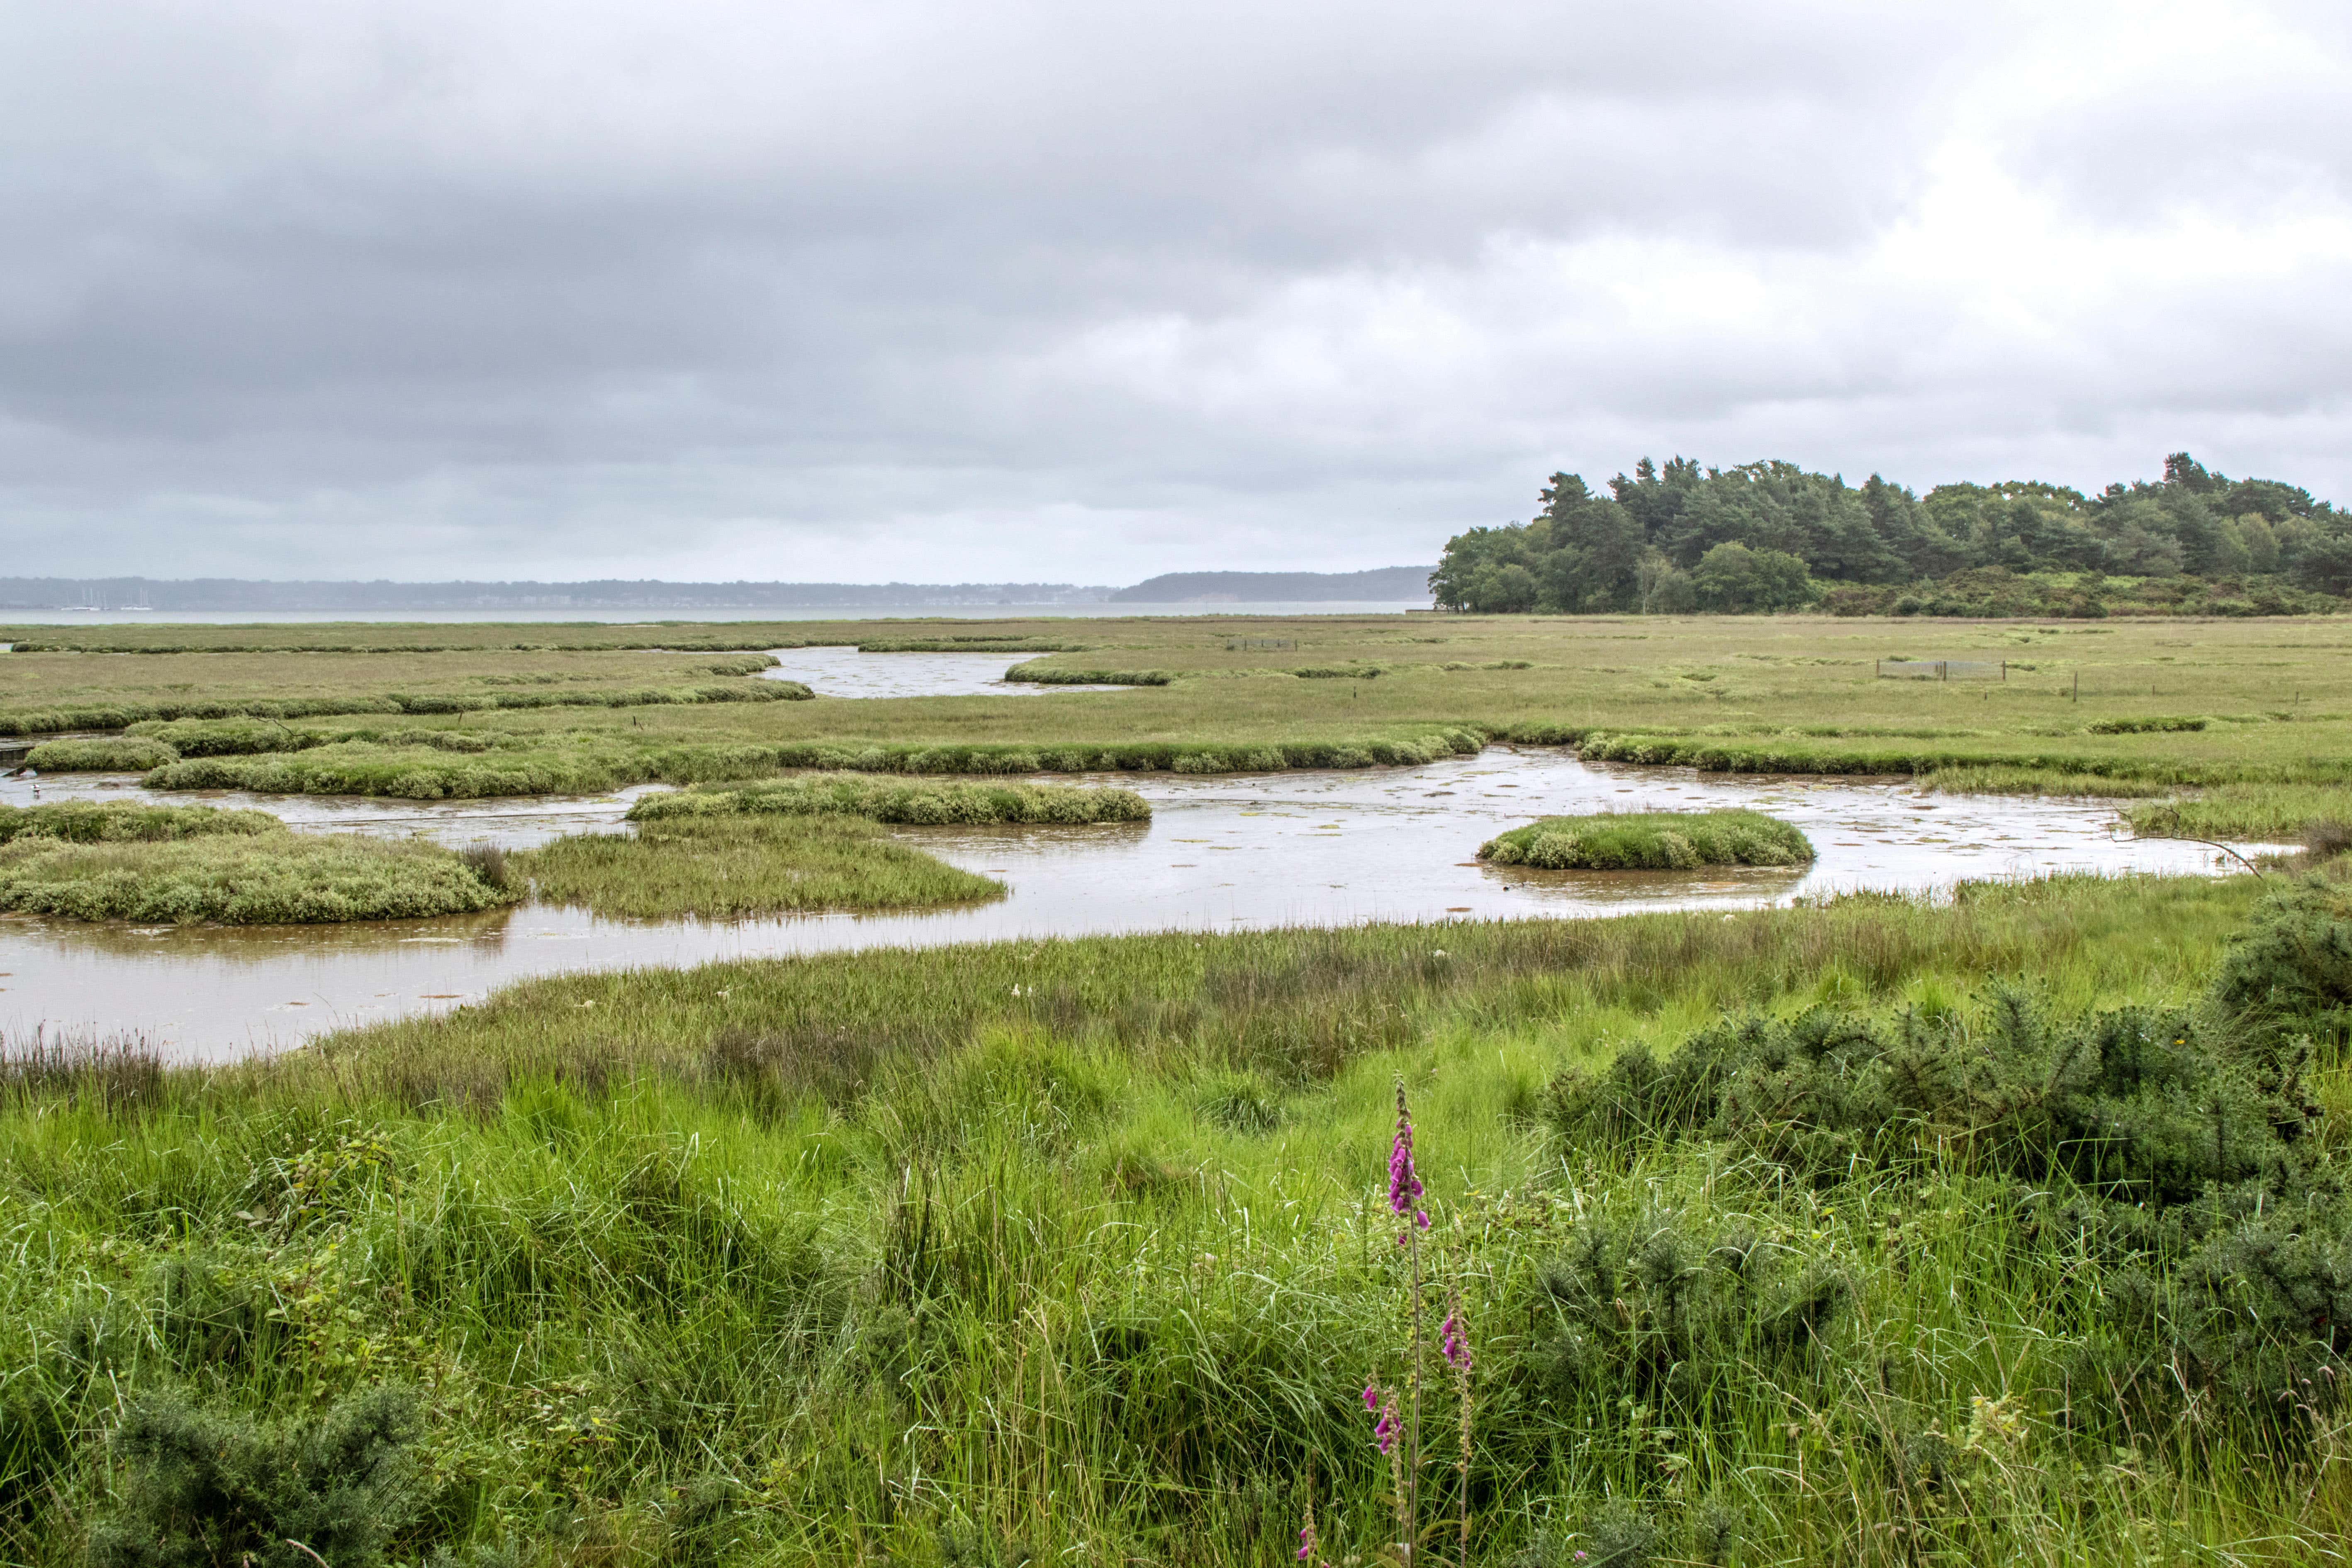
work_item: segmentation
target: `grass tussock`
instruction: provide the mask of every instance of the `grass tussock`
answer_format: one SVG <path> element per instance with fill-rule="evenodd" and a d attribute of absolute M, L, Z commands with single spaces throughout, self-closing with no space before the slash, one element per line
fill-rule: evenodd
<path fill-rule="evenodd" d="M 93 841 L 21 834 L 0 847 L 0 909 L 81 920 L 169 923 L 281 924 L 398 919 L 476 911 L 509 900 L 511 896 L 486 883 L 456 855 L 436 846 L 341 836 L 310 837 L 281 830 L 274 833 L 211 833 L 152 839 L 102 838 Z"/>
<path fill-rule="evenodd" d="M 76 843 L 154 842 L 215 836 L 251 837 L 286 833 L 282 820 L 265 812 L 226 810 L 207 806 L 161 806 L 131 802 L 66 801 L 20 807 L 0 805 L 0 846 L 21 839 L 58 840 Z"/>
<path fill-rule="evenodd" d="M 145 772 L 179 759 L 179 752 L 162 740 L 127 736 L 50 741 L 33 748 L 26 761 L 36 769 L 49 772 Z"/>
<path fill-rule="evenodd" d="M 1030 661 L 1009 668 L 1003 675 L 1005 681 L 1039 684 L 1144 687 L 1163 687 L 1171 684 L 1177 677 L 1162 669 L 1120 670 L 1069 668 L 1047 665 L 1038 661 Z"/>
<path fill-rule="evenodd" d="M 201 1073 L 52 1058 L 0 1078 L 0 1162 L 20 1244 L 0 1252 L 0 1294 L 19 1329 L 0 1527 L 19 1559 L 68 1562 L 89 1547 L 189 1560 L 321 1532 L 341 1564 L 524 1557 L 607 1562 L 1173 1562 L 1219 1568 L 1291 1561 L 1309 1501 L 1324 1561 L 1382 1561 L 1396 1537 L 1390 1463 L 1370 1442 L 1365 1382 L 1397 1384 L 1450 1314 L 1474 1353 L 1465 1405 L 1452 1381 L 1423 1385 L 1422 1515 L 1481 1568 L 1572 1561 L 1789 1564 L 2325 1561 L 2352 1522 L 2339 1363 L 2343 1079 L 2285 1033 L 2248 1033 L 2238 997 L 2294 982 L 2304 1006 L 2339 1006 L 2344 978 L 2305 939 L 2326 910 L 2260 912 L 2242 882 L 2074 879 L 1966 889 L 1948 903 L 1868 898 L 1746 915 L 1038 942 L 544 980 L 449 1016 L 369 1029 L 281 1061 Z M 1398 1079 L 1409 1092 L 1429 1213 L 1419 1296 L 1387 1188 Z"/>
<path fill-rule="evenodd" d="M 839 815 L 906 825 L 1082 824 L 1148 821 L 1151 810 L 1142 797 L 1127 789 L 1000 783 L 935 782 L 917 783 L 870 775 L 832 774 L 805 776 L 727 787 L 699 786 L 683 792 L 645 797 L 634 805 L 628 816 L 638 823 L 729 815 L 767 816 Z"/>
<path fill-rule="evenodd" d="M 2095 798 L 2154 797 L 2179 794 L 2179 786 L 2165 783 L 2004 765 L 1943 766 L 1919 777 L 1921 787 L 1947 793 L 2031 795 Z"/>
<path fill-rule="evenodd" d="M 2189 797 L 2131 806 L 2126 814 L 2136 833 L 2145 836 L 2281 843 L 2296 842 L 2322 825 L 2352 822 L 2352 785 L 2241 784 L 2215 785 Z"/>
<path fill-rule="evenodd" d="M 1759 812 L 1731 810 L 1703 813 L 1613 813 L 1548 817 L 1507 832 L 1480 847 L 1479 859 L 1545 869 L 1688 869 L 1710 866 L 1795 866 L 1810 864 L 1815 854 L 1808 839 L 1796 827 Z"/>
<path fill-rule="evenodd" d="M 641 821 L 635 836 L 581 835 L 506 857 L 506 875 L 528 880 L 541 900 L 585 907 L 599 914 L 622 918 L 721 918 L 835 910 L 867 911 L 941 906 L 1002 897 L 1004 884 L 953 867 L 886 835 L 868 818 L 837 815 L 736 815 L 670 816 Z"/>

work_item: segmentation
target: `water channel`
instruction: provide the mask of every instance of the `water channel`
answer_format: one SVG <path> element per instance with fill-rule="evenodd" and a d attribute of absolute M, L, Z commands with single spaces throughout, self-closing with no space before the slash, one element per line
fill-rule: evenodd
<path fill-rule="evenodd" d="M 1925 795 L 1905 782 L 1738 778 L 1583 763 L 1563 751 L 1499 748 L 1419 768 L 1221 776 L 1125 775 L 1095 780 L 1139 789 L 1156 809 L 1150 824 L 1072 828 L 898 828 L 906 841 L 1009 884 L 1009 896 L 987 905 L 916 914 L 629 922 L 535 903 L 475 916 L 317 927 L 146 927 L 0 916 L 0 1031 L 20 1040 L 37 1027 L 81 1035 L 140 1035 L 181 1058 L 216 1058 L 281 1047 L 332 1027 L 448 1008 L 530 975 L 899 945 L 1184 929 L 1230 931 L 1285 925 L 1599 915 L 1660 908 L 1745 908 L 1852 889 L 1935 889 L 1959 880 L 2067 871 L 2200 873 L 2217 869 L 2210 849 L 2116 837 L 2112 806 L 2079 800 Z M 1820 850 L 1811 868 L 1674 873 L 1544 873 L 1475 862 L 1477 846 L 1501 829 L 1542 815 L 1607 809 L 1685 809 L 1749 805 L 1796 822 Z M 429 803 L 138 791 L 133 777 L 43 780 L 42 797 L 173 799 L 274 810 L 301 831 L 353 832 L 526 847 L 568 832 L 616 831 L 635 789 L 596 799 Z M 0 781 L 0 801 L 28 805 L 32 784 Z"/>

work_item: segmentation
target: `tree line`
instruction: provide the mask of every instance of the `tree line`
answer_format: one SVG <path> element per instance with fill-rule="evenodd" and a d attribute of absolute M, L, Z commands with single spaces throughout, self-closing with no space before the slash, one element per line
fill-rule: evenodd
<path fill-rule="evenodd" d="M 1554 473 L 1530 522 L 1471 530 L 1450 540 L 1429 584 L 1439 606 L 1484 613 L 1760 613 L 1811 606 L 1846 613 L 2105 614 L 2109 603 L 2226 613 L 2286 613 L 2329 607 L 2352 592 L 2352 516 L 2284 481 L 2228 479 L 2181 452 L 2167 458 L 2162 480 L 2111 484 L 2095 495 L 2038 481 L 1941 484 L 1921 497 L 1874 474 L 1859 486 L 1777 459 L 1717 469 L 1678 457 L 1661 466 L 1646 458 L 1598 495 L 1576 474 Z"/>

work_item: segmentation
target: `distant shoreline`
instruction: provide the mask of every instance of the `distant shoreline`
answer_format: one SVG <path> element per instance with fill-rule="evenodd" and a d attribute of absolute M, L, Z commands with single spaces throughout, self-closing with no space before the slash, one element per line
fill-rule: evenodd
<path fill-rule="evenodd" d="M 899 605 L 806 606 L 615 606 L 259 610 L 256 609 L 197 610 L 159 609 L 78 611 L 0 605 L 0 629 L 37 626 L 331 624 L 335 623 L 697 624 L 733 622 L 831 622 L 1279 616 L 1284 616 L 1429 613 L 1433 606 L 1425 602 L 1358 601 L 1202 602 L 1159 604 L 1096 602 L 1032 605 Z"/>

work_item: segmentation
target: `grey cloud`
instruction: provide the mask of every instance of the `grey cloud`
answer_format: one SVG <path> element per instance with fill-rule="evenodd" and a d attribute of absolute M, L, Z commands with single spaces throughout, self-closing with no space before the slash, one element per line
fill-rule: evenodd
<path fill-rule="evenodd" d="M 1427 556 L 1449 531 L 1523 513 L 1543 472 L 1682 449 L 1726 462 L 1773 453 L 1923 482 L 2032 470 L 2085 482 L 2146 468 L 2177 445 L 2323 486 L 2342 480 L 2343 196 L 2308 106 L 2347 73 L 2325 47 L 2293 63 L 2299 95 L 2282 109 L 2237 79 L 2183 120 L 2128 72 L 2063 104 L 2004 100 L 2005 84 L 2082 39 L 2028 6 L 1670 5 L 874 6 L 366 4 L 308 9 L 224 4 L 0 8 L 0 537 L 27 569 L 319 574 L 604 574 L 901 575 L 910 552 L 953 576 L 1128 576 L 1202 564 L 1351 567 Z M 2174 276 L 2130 264 L 2179 205 L 2122 200 L 2151 168 L 2210 187 L 2304 192 L 2304 254 Z M 2060 223 L 1969 268 L 1937 259 L 1971 240 L 1939 182 L 1957 147 L 2060 207 Z M 2273 201 L 2211 206 L 2260 247 L 2282 221 Z M 1925 223 L 1954 237 L 1906 252 L 1901 236 Z"/>

